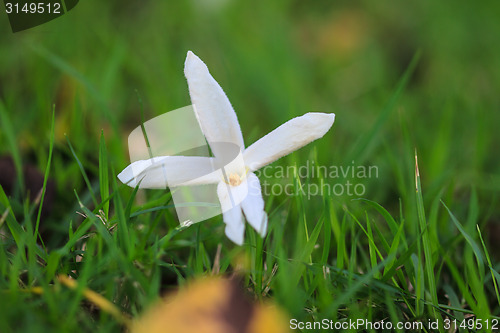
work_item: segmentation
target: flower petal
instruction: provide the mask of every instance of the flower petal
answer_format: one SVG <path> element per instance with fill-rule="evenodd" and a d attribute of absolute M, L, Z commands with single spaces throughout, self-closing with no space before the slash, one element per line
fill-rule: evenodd
<path fill-rule="evenodd" d="M 212 143 L 223 142 L 236 144 L 242 151 L 244 148 L 244 143 L 240 127 L 235 113 L 227 97 L 221 87 L 210 74 L 207 67 L 203 61 L 190 51 L 188 51 L 184 70 L 187 80 L 192 103 L 202 131 L 210 145 L 215 156 L 220 156 L 220 147 L 213 147 Z"/>
<path fill-rule="evenodd" d="M 232 208 L 231 210 L 223 212 L 223 219 L 226 225 L 225 229 L 225 233 L 228 238 L 236 244 L 241 246 L 243 244 L 244 238 L 245 225 L 244 223 L 242 211 L 240 206 Z"/>
<path fill-rule="evenodd" d="M 333 124 L 335 117 L 333 113 L 328 114 L 324 113 L 308 113 L 302 116 L 294 118 L 280 126 L 254 143 L 244 151 L 243 157 L 247 166 L 249 167 L 250 171 L 254 171 L 306 145 L 311 142 L 324 136 Z"/>
<path fill-rule="evenodd" d="M 217 189 L 217 193 L 219 198 L 223 214 L 223 220 L 226 225 L 225 232 L 228 238 L 235 243 L 239 245 L 243 244 L 245 226 L 240 201 L 237 197 L 243 192 L 237 187 L 232 187 L 223 182 L 220 182 Z"/>
<path fill-rule="evenodd" d="M 249 173 L 246 181 L 248 185 L 248 193 L 246 197 L 242 202 L 242 208 L 247 221 L 263 238 L 267 231 L 267 215 L 264 209 L 264 201 L 262 196 L 260 183 L 258 177 L 253 173 Z"/>
<path fill-rule="evenodd" d="M 162 156 L 153 158 L 146 160 L 139 160 L 132 163 L 125 168 L 118 176 L 122 182 L 132 187 L 136 187 L 139 183 L 139 188 L 156 189 L 165 189 L 166 187 L 190 185 L 215 184 L 219 182 L 223 176 L 221 170 L 215 170 L 213 163 L 213 158 L 207 157 L 185 156 Z"/>

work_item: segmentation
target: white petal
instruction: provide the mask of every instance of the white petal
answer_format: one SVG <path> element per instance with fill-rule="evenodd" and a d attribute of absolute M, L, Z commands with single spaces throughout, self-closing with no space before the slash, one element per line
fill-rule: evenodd
<path fill-rule="evenodd" d="M 244 223 L 243 216 L 240 204 L 235 202 L 234 196 L 238 196 L 241 191 L 237 191 L 237 187 L 233 188 L 224 182 L 220 182 L 217 189 L 217 193 L 219 198 L 223 214 L 223 220 L 226 225 L 225 232 L 228 238 L 235 243 L 239 245 L 243 244 L 245 226 Z"/>
<path fill-rule="evenodd" d="M 333 113 L 329 114 L 323 113 L 308 113 L 302 116 L 297 117 L 283 124 L 268 134 L 257 141 L 245 150 L 243 155 L 246 165 L 249 167 L 250 171 L 254 171 L 306 145 L 311 142 L 324 136 L 333 124 L 335 117 Z"/>
<path fill-rule="evenodd" d="M 213 158 L 207 157 L 185 156 L 161 156 L 146 160 L 135 161 L 124 169 L 118 176 L 119 180 L 133 188 L 140 182 L 139 188 L 156 189 L 165 189 L 166 187 L 188 185 L 217 184 L 222 178 L 222 172 L 219 170 L 214 170 L 213 162 Z"/>
<path fill-rule="evenodd" d="M 248 190 L 248 194 L 241 204 L 243 209 L 244 214 L 249 224 L 263 237 L 264 237 L 267 231 L 267 215 L 264 209 L 264 201 L 262 196 L 260 183 L 258 177 L 253 173 L 249 173 L 247 177 Z"/>
<path fill-rule="evenodd" d="M 242 245 L 244 240 L 244 236 L 245 226 L 241 209 L 242 208 L 238 206 L 233 208 L 230 210 L 223 213 L 223 219 L 226 225 L 225 229 L 225 233 L 228 238 L 232 241 L 238 245 Z"/>
<path fill-rule="evenodd" d="M 184 70 L 187 80 L 192 103 L 202 131 L 210 145 L 215 156 L 219 156 L 220 147 L 214 147 L 213 144 L 219 142 L 236 144 L 242 151 L 244 148 L 244 143 L 240 127 L 235 113 L 226 95 L 220 86 L 210 74 L 206 65 L 192 52 L 188 51 Z"/>

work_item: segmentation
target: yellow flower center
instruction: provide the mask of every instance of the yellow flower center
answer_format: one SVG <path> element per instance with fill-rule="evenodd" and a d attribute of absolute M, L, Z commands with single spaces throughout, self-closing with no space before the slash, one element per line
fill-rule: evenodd
<path fill-rule="evenodd" d="M 242 181 L 239 175 L 235 173 L 233 173 L 229 175 L 229 184 L 232 186 L 237 186 L 241 184 L 242 182 Z"/>

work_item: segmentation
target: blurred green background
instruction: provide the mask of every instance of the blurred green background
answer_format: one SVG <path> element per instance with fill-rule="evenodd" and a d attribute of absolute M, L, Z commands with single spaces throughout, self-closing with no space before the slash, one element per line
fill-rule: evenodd
<path fill-rule="evenodd" d="M 0 128 L 0 156 L 13 156 L 43 173 L 47 164 L 52 108 L 55 103 L 55 147 L 50 176 L 55 189 L 42 227 L 56 235 L 47 245 L 56 247 L 66 238 L 70 221 L 81 221 L 75 213 L 79 208 L 72 189 L 80 194 L 85 204 L 92 205 L 85 183 L 66 140 L 67 136 L 94 186 L 98 188 L 99 137 L 104 129 L 113 177 L 128 164 L 127 135 L 141 123 L 139 94 L 147 119 L 190 104 L 183 68 L 187 51 L 191 50 L 203 60 L 228 96 L 237 113 L 247 146 L 285 121 L 310 111 L 336 113 L 334 128 L 322 139 L 277 163 L 284 165 L 314 159 L 322 165 L 376 165 L 380 177 L 362 181 L 367 189 L 364 197 L 379 203 L 395 216 L 403 215 L 412 220 L 404 226 L 412 237 L 418 237 L 415 198 L 414 154 L 417 150 L 425 204 L 438 224 L 431 231 L 431 240 L 452 252 L 462 240 L 458 240 L 459 232 L 439 203 L 442 198 L 471 234 L 476 234 L 475 224 L 479 224 L 495 262 L 499 260 L 500 222 L 500 130 L 500 3 L 496 1 L 413 2 L 345 1 L 270 1 L 193 0 L 189 1 L 82 1 L 72 10 L 60 18 L 33 29 L 12 34 L 5 12 L 0 14 L 0 100 L 3 106 Z M 311 230 L 318 219 L 323 197 L 310 199 L 305 212 Z M 340 212 L 344 206 L 355 212 L 360 204 L 351 197 L 333 197 L 334 204 Z M 212 241 L 209 228 L 205 234 L 211 254 L 222 237 L 222 221 L 218 217 L 214 223 L 221 233 Z M 293 205 L 283 219 L 295 227 L 295 214 L 301 210 Z M 405 85 L 398 85 L 413 58 L 416 64 Z M 191 228 L 180 237 L 194 240 L 196 228 Z M 12 200 L 13 209 L 23 213 L 23 201 Z M 264 198 L 271 208 L 281 207 L 280 200 Z M 128 197 L 132 190 L 123 187 L 120 192 Z M 461 255 L 457 252 L 455 259 L 462 266 Z M 18 198 L 28 196 L 24 193 L 11 194 Z"/>

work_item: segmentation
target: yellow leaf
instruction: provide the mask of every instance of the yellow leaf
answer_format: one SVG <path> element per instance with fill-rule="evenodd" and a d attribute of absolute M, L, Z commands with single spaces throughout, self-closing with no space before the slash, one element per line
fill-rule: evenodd
<path fill-rule="evenodd" d="M 275 333 L 288 332 L 287 319 L 278 308 L 254 303 L 250 301 L 237 281 L 233 279 L 212 278 L 196 280 L 178 292 L 168 296 L 150 309 L 140 318 L 133 323 L 131 333 L 196 333 Z"/>

